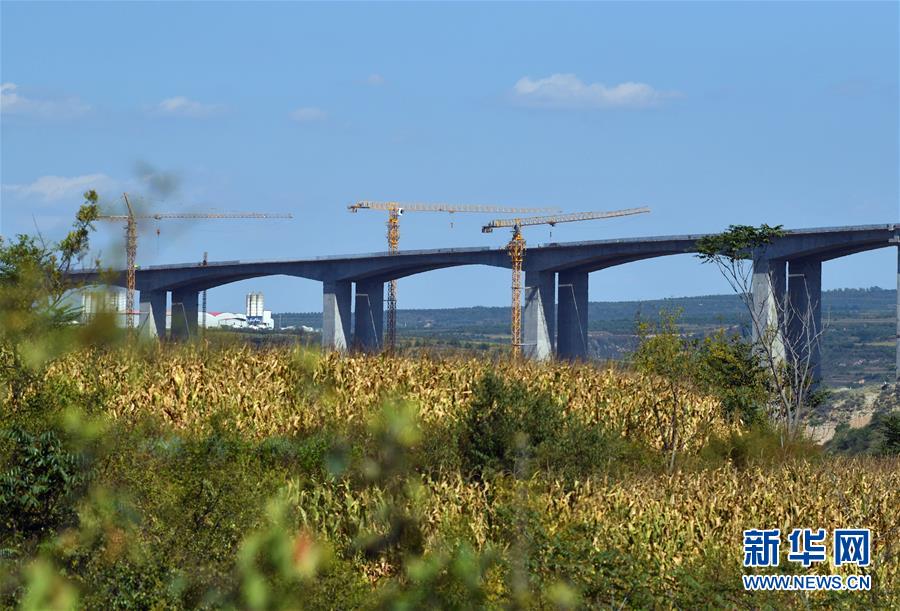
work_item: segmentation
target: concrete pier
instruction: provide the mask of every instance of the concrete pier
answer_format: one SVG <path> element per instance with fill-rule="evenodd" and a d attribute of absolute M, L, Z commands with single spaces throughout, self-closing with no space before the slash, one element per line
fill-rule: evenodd
<path fill-rule="evenodd" d="M 751 284 L 753 315 L 755 323 L 751 322 L 751 332 L 754 343 L 763 341 L 772 343 L 772 350 L 775 357 L 782 360 L 786 357 L 782 337 L 783 321 L 779 319 L 783 316 L 786 294 L 786 262 L 781 259 L 770 259 L 763 256 L 754 257 Z"/>
<path fill-rule="evenodd" d="M 172 291 L 171 324 L 171 335 L 173 340 L 192 340 L 198 338 L 199 296 L 199 291 L 188 288 L 180 288 Z"/>
<path fill-rule="evenodd" d="M 384 282 L 379 280 L 361 280 L 356 282 L 355 301 L 355 330 L 354 345 L 356 349 L 368 352 L 379 352 L 383 346 L 384 287 Z"/>
<path fill-rule="evenodd" d="M 350 344 L 351 334 L 351 307 L 352 285 L 351 281 L 336 281 L 326 280 L 323 284 L 323 312 L 322 345 L 324 349 L 342 352 L 346 352 Z"/>
<path fill-rule="evenodd" d="M 788 300 L 786 328 L 791 354 L 800 364 L 809 359 L 809 370 L 814 384 L 821 380 L 821 347 L 820 336 L 822 329 L 821 292 L 822 262 L 814 257 L 788 261 Z"/>
<path fill-rule="evenodd" d="M 555 273 L 543 271 L 525 271 L 525 305 L 522 319 L 523 329 L 523 340 L 522 353 L 526 358 L 536 360 L 547 360 L 553 357 L 554 348 L 556 315 L 555 308 Z"/>
<path fill-rule="evenodd" d="M 588 333 L 588 271 L 560 271 L 558 277 L 557 330 L 557 354 L 559 358 L 568 360 L 585 359 L 589 356 Z"/>
<path fill-rule="evenodd" d="M 146 291 L 140 291 L 139 298 L 139 307 L 140 313 L 138 326 L 142 336 L 155 337 L 164 339 L 166 335 L 166 313 L 167 291 Z"/>

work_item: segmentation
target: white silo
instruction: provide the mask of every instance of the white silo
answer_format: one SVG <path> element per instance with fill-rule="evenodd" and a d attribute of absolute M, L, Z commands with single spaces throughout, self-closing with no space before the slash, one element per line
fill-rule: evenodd
<path fill-rule="evenodd" d="M 264 298 L 262 292 L 250 292 L 246 298 L 246 311 L 247 321 L 250 325 L 263 323 L 262 321 L 264 314 Z"/>

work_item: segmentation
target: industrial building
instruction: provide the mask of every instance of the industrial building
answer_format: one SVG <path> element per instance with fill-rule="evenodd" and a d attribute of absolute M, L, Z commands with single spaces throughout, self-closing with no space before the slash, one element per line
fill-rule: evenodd
<path fill-rule="evenodd" d="M 198 326 L 202 328 L 217 328 L 267 330 L 274 330 L 274 321 L 271 311 L 264 309 L 264 295 L 259 292 L 251 292 L 246 297 L 246 313 L 240 313 L 211 311 L 213 312 L 198 312 Z M 126 290 L 118 287 L 92 287 L 81 292 L 81 322 L 87 322 L 99 313 L 110 313 L 115 314 L 117 326 L 126 327 Z M 173 312 L 171 308 L 167 308 L 165 329 L 171 329 Z M 135 329 L 141 327 L 140 312 L 134 311 L 132 315 Z M 184 315 L 176 307 L 175 316 Z"/>

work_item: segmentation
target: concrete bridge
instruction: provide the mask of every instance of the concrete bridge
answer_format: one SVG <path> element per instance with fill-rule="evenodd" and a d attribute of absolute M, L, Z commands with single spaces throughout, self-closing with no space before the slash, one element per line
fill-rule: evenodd
<path fill-rule="evenodd" d="M 503 248 L 456 248 L 323 257 L 297 260 L 247 262 L 233 261 L 156 266 L 136 270 L 136 287 L 140 292 L 141 322 L 161 336 L 165 336 L 166 304 L 171 293 L 173 338 L 187 338 L 197 334 L 199 292 L 240 280 L 273 275 L 295 276 L 320 281 L 323 286 L 323 346 L 328 349 L 378 351 L 383 345 L 384 285 L 387 281 L 442 268 L 466 265 L 483 265 L 510 268 L 510 259 Z M 533 359 L 586 357 L 588 353 L 588 285 L 590 272 L 645 259 L 696 252 L 696 242 L 703 234 L 547 244 L 527 250 L 525 265 L 525 300 L 523 318 L 523 353 Z M 873 225 L 791 230 L 754 255 L 752 295 L 757 313 L 776 319 L 782 303 L 812 313 L 815 329 L 821 329 L 821 262 L 864 251 L 900 245 L 900 224 Z M 96 271 L 73 272 L 86 283 L 99 281 Z M 126 274 L 118 271 L 104 281 L 124 287 Z M 897 362 L 900 372 L 900 294 L 898 289 Z M 776 322 L 787 333 L 797 333 L 788 320 Z M 816 345 L 812 359 L 818 375 L 819 353 Z M 900 290 L 900 252 L 898 247 L 898 286 Z"/>

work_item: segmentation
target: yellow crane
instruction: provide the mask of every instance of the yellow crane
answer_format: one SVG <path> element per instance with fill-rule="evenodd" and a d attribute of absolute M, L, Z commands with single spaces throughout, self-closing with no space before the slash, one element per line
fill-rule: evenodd
<path fill-rule="evenodd" d="M 614 211 L 588 212 L 581 212 L 562 215 L 507 219 L 496 219 L 481 228 L 483 233 L 491 233 L 494 229 L 508 227 L 513 228 L 513 235 L 506 248 L 511 258 L 512 276 L 512 294 L 511 317 L 512 352 L 513 358 L 518 358 L 521 354 L 522 339 L 521 334 L 521 273 L 523 268 L 526 247 L 526 243 L 521 231 L 522 227 L 538 225 L 547 225 L 554 226 L 559 223 L 619 217 L 651 212 L 648 207 L 641 207 Z"/>
<path fill-rule="evenodd" d="M 133 316 L 134 308 L 135 278 L 137 246 L 137 220 L 189 220 L 212 219 L 289 219 L 294 217 L 290 214 L 270 213 L 192 213 L 188 212 L 172 213 L 156 213 L 136 214 L 127 193 L 123 193 L 123 199 L 127 209 L 127 214 L 122 215 L 104 214 L 99 215 L 97 219 L 115 222 L 125 222 L 126 238 L 126 327 L 130 329 L 134 326 Z"/>
<path fill-rule="evenodd" d="M 397 253 L 399 249 L 399 224 L 400 216 L 407 212 L 483 213 L 510 214 L 516 214 L 538 212 L 557 212 L 558 208 L 548 207 L 534 208 L 509 207 L 473 204 L 461 204 L 381 201 L 362 200 L 348 206 L 349 211 L 355 213 L 361 210 L 377 210 L 386 211 L 390 214 L 387 223 L 387 240 L 390 254 Z M 389 281 L 387 303 L 387 333 L 386 344 L 388 351 L 394 351 L 396 343 L 397 281 L 396 279 Z"/>

